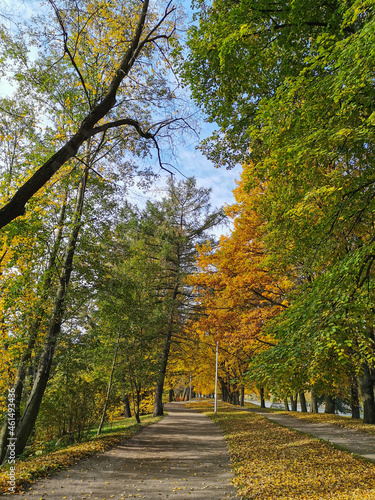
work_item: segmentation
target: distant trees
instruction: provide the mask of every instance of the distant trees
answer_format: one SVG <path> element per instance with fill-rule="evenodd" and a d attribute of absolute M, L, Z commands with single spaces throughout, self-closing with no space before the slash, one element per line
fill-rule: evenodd
<path fill-rule="evenodd" d="M 224 215 L 221 210 L 210 210 L 209 190 L 197 187 L 195 179 L 191 178 L 183 182 L 169 181 L 165 197 L 159 202 L 148 202 L 145 209 L 139 212 L 124 212 L 124 223 L 119 225 L 117 236 L 128 248 L 115 276 L 115 280 L 128 296 L 122 294 L 115 303 L 107 285 L 104 292 L 110 297 L 105 301 L 113 306 L 117 302 L 119 310 L 109 314 L 123 325 L 127 325 L 128 334 L 135 335 L 126 358 L 131 359 L 139 352 L 138 357 L 131 369 L 140 372 L 149 371 L 149 385 L 151 379 L 155 385 L 154 416 L 163 415 L 162 401 L 164 385 L 171 346 L 176 334 L 181 334 L 195 307 L 192 294 L 185 280 L 195 269 L 196 245 L 207 239 L 212 228 L 223 220 Z M 131 283 L 126 285 L 124 279 L 118 273 L 121 268 Z M 120 319 L 124 313 L 126 319 Z"/>
<path fill-rule="evenodd" d="M 284 311 L 288 307 L 287 295 L 294 285 L 293 273 L 282 273 L 275 268 L 271 269 L 264 241 L 265 225 L 256 212 L 257 199 L 264 196 L 264 189 L 255 189 L 250 197 L 245 190 L 244 175 L 235 192 L 236 204 L 225 208 L 227 215 L 233 219 L 233 228 L 230 236 L 221 238 L 220 243 L 214 247 L 209 244 L 202 245 L 199 249 L 197 272 L 188 277 L 188 283 L 194 286 L 201 314 L 196 319 L 191 328 L 199 333 L 199 341 L 202 345 L 197 362 L 204 365 L 207 352 L 205 345 L 219 341 L 220 347 L 221 371 L 219 375 L 224 400 L 239 401 L 239 394 L 248 383 L 245 376 L 249 369 L 249 362 L 261 352 L 274 345 L 273 336 L 265 332 L 264 327 L 270 320 Z"/>

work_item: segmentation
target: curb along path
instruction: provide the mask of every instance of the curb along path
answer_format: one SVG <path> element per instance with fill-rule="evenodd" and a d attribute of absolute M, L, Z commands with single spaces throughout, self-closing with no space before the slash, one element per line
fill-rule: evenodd
<path fill-rule="evenodd" d="M 131 497 L 150 500 L 170 498 L 210 500 L 236 499 L 235 488 L 229 484 L 232 477 L 229 465 L 229 455 L 226 442 L 220 429 L 201 413 L 185 408 L 179 402 L 166 405 L 167 416 L 159 422 L 146 428 L 139 434 L 128 441 L 123 445 L 79 462 L 75 465 L 38 482 L 23 493 L 15 496 L 26 499 L 33 498 L 48 500 L 78 500 L 82 499 L 105 500 L 119 500 Z"/>
<path fill-rule="evenodd" d="M 261 412 L 255 409 L 235 407 L 239 410 L 258 414 L 278 424 L 313 436 L 338 446 L 342 449 L 361 456 L 375 463 L 375 436 L 360 431 L 344 428 L 330 424 L 308 422 L 289 415 L 279 415 L 276 413 Z"/>

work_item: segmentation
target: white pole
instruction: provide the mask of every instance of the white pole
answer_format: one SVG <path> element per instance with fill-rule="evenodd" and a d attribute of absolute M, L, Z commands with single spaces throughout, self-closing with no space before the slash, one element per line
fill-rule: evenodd
<path fill-rule="evenodd" d="M 216 343 L 216 358 L 215 377 L 215 396 L 214 409 L 214 413 L 217 413 L 217 391 L 218 373 L 218 340 Z"/>

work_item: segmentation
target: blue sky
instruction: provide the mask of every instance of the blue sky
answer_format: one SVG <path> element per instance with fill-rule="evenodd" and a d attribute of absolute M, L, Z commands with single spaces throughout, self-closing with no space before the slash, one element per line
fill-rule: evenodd
<path fill-rule="evenodd" d="M 175 149 L 175 157 L 170 163 L 179 170 L 170 169 L 175 175 L 177 180 L 183 180 L 184 176 L 189 177 L 194 176 L 197 180 L 198 187 L 211 188 L 211 202 L 212 208 L 219 208 L 225 205 L 234 203 L 233 190 L 236 186 L 236 180 L 239 180 L 241 169 L 239 165 L 230 170 L 223 168 L 215 168 L 214 164 L 205 158 L 197 147 L 199 141 L 208 136 L 213 127 L 202 120 L 200 124 L 202 131 L 200 138 L 183 145 L 178 145 Z M 157 198 L 161 196 L 161 191 L 165 185 L 166 180 L 169 175 L 167 172 L 161 172 L 161 177 L 159 181 L 155 183 L 153 189 L 143 192 L 135 186 L 127 189 L 128 196 L 131 203 L 137 203 L 141 205 L 148 199 Z M 229 228 L 224 226 L 217 229 L 214 234 L 228 234 Z"/>

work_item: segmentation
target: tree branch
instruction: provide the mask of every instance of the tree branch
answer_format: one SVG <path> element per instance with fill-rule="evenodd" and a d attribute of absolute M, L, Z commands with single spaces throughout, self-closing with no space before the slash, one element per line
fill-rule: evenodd
<path fill-rule="evenodd" d="M 116 94 L 123 79 L 128 75 L 141 51 L 155 32 L 175 9 L 168 6 L 163 16 L 150 31 L 142 41 L 141 38 L 145 25 L 150 0 L 144 0 L 136 29 L 133 37 L 104 96 L 101 102 L 94 106 L 83 120 L 77 131 L 69 141 L 58 151 L 54 154 L 20 187 L 9 201 L 0 209 L 0 228 L 5 226 L 14 219 L 25 214 L 25 208 L 26 204 L 34 194 L 40 190 L 67 161 L 76 155 L 81 145 L 96 133 L 105 130 L 98 126 L 93 134 L 94 125 L 106 116 L 116 103 Z M 149 137 L 155 142 L 155 137 Z M 159 162 L 160 162 L 160 154 L 158 150 Z M 53 6 L 53 0 L 49 1 Z"/>
<path fill-rule="evenodd" d="M 63 37 L 64 43 L 64 51 L 68 56 L 80 80 L 85 93 L 90 110 L 92 109 L 91 100 L 83 77 L 73 57 L 67 44 L 68 36 L 63 22 L 60 13 L 53 0 L 48 0 L 50 4 L 54 10 L 58 21 L 62 30 Z"/>

